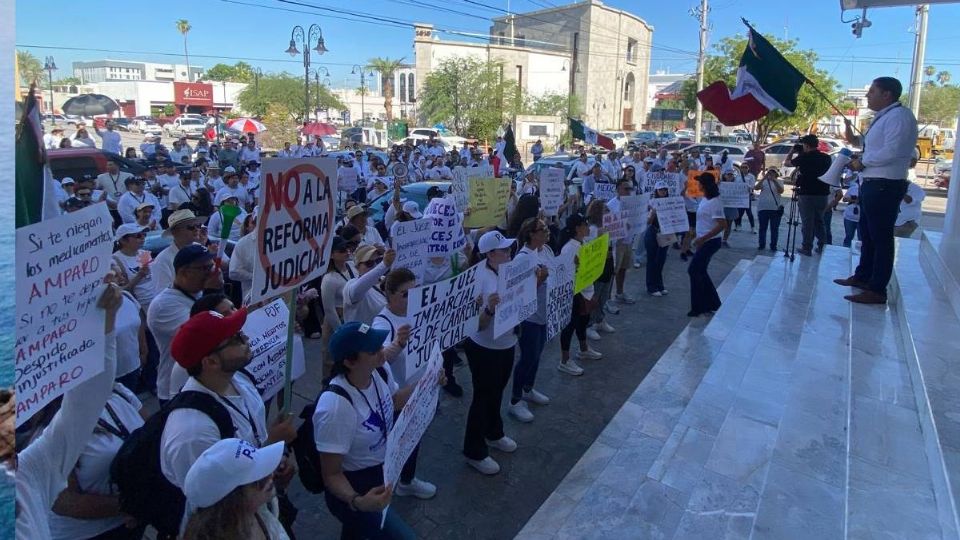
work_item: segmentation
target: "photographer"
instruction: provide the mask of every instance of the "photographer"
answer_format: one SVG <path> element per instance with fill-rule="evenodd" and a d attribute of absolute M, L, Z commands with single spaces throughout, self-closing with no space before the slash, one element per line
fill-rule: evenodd
<path fill-rule="evenodd" d="M 788 167 L 796 167 L 798 171 L 794 190 L 798 197 L 798 208 L 802 224 L 802 245 L 798 252 L 804 255 L 812 256 L 813 241 L 815 236 L 818 242 L 817 252 L 822 252 L 825 244 L 827 243 L 823 217 L 827 207 L 831 187 L 819 179 L 829 168 L 831 164 L 830 156 L 818 150 L 819 140 L 815 135 L 809 134 L 800 138 L 799 143 L 793 147 L 785 158 L 784 165 Z"/>

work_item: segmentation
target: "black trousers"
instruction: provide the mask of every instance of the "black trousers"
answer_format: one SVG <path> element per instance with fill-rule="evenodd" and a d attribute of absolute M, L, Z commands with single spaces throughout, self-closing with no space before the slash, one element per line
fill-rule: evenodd
<path fill-rule="evenodd" d="M 721 248 L 721 240 L 718 236 L 704 243 L 695 253 L 688 267 L 688 272 L 690 280 L 691 298 L 691 310 L 688 315 L 694 316 L 719 309 L 721 302 L 715 287 L 708 273 L 707 269 L 712 256 Z"/>
<path fill-rule="evenodd" d="M 485 439 L 496 440 L 504 436 L 501 408 L 504 390 L 510 378 L 514 361 L 514 347 L 498 350 L 485 348 L 468 339 L 464 344 L 473 382 L 473 395 L 467 419 L 463 449 L 463 453 L 468 459 L 483 460 L 489 455 Z"/>

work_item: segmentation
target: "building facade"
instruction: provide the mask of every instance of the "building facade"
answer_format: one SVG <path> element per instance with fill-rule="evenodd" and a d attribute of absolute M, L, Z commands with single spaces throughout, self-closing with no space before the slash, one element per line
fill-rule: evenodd
<path fill-rule="evenodd" d="M 82 83 L 93 83 L 119 81 L 132 81 L 189 82 L 199 80 L 204 72 L 204 68 L 197 66 L 188 66 L 184 64 L 167 64 L 127 61 L 107 59 L 87 62 L 73 62 L 72 66 L 74 76 L 80 79 Z"/>

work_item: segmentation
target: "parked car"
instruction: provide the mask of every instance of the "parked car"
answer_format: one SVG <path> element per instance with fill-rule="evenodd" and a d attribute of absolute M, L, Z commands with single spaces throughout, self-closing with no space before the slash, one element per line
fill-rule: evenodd
<path fill-rule="evenodd" d="M 114 124 L 116 131 L 122 131 L 129 132 L 131 123 L 130 119 L 126 118 L 112 118 L 111 120 Z"/>
<path fill-rule="evenodd" d="M 43 114 L 43 121 L 53 123 L 55 124 L 64 123 L 66 120 L 65 116 L 61 114 Z"/>
<path fill-rule="evenodd" d="M 687 138 L 692 140 L 695 136 L 695 131 L 688 129 L 679 129 L 674 132 L 674 135 L 679 139 Z"/>
<path fill-rule="evenodd" d="M 633 132 L 629 141 L 637 145 L 645 144 L 648 145 L 658 142 L 658 136 L 657 132 L 653 131 L 636 131 L 638 132 Z"/>
<path fill-rule="evenodd" d="M 606 136 L 611 138 L 617 150 L 621 150 L 625 148 L 629 140 L 626 132 L 620 131 L 606 131 L 601 133 Z"/>
<path fill-rule="evenodd" d="M 737 160 L 742 160 L 748 150 L 747 146 L 725 143 L 701 143 L 699 144 L 694 144 L 681 148 L 681 151 L 688 152 L 695 149 L 703 153 L 712 155 L 721 153 L 726 149 L 729 156 Z"/>
<path fill-rule="evenodd" d="M 659 142 L 662 144 L 667 144 L 676 141 L 678 138 L 676 134 L 672 132 L 661 132 L 658 137 Z"/>
<path fill-rule="evenodd" d="M 557 155 L 544 156 L 539 160 L 531 164 L 526 168 L 525 173 L 533 172 L 539 177 L 540 171 L 544 168 L 553 166 L 560 163 L 564 168 L 564 176 L 568 175 L 575 162 L 579 159 L 579 154 L 555 154 Z M 589 155 L 587 159 L 590 164 L 595 163 L 595 158 Z M 577 177 L 573 182 L 578 184 L 583 181 Z"/>
<path fill-rule="evenodd" d="M 204 137 L 205 125 L 204 121 L 198 118 L 181 117 L 176 118 L 170 123 L 163 126 L 163 133 L 168 136 L 177 138 L 184 137 L 198 139 Z"/>
<path fill-rule="evenodd" d="M 140 118 L 133 121 L 129 128 L 131 132 L 155 135 L 161 135 L 163 131 L 160 125 L 152 119 L 144 119 Z"/>
<path fill-rule="evenodd" d="M 117 163 L 121 172 L 125 172 L 135 175 L 140 175 L 146 170 L 146 166 L 138 160 L 131 160 L 110 152 L 95 148 L 65 148 L 63 149 L 48 150 L 47 154 L 52 174 L 58 180 L 68 176 L 77 179 L 86 176 L 96 176 L 107 171 L 107 162 L 112 161 Z"/>
<path fill-rule="evenodd" d="M 444 181 L 424 181 L 405 185 L 401 187 L 401 199 L 417 202 L 422 212 L 427 207 L 427 191 L 434 186 L 439 186 L 446 193 L 449 189 L 451 183 Z M 375 222 L 379 222 L 383 221 L 386 210 L 388 208 L 393 196 L 393 190 L 389 190 L 375 199 L 368 202 L 367 206 L 369 210 L 370 216 Z"/>

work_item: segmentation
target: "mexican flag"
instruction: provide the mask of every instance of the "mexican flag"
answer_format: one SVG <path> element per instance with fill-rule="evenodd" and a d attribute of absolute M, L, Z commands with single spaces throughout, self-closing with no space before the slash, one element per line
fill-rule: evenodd
<path fill-rule="evenodd" d="M 35 87 L 31 86 L 30 91 L 25 101 L 23 117 L 16 129 L 15 148 L 15 224 L 17 228 L 35 223 L 60 214 L 59 206 L 56 197 L 56 182 L 46 161 L 46 152 L 43 145 L 43 133 L 39 110 L 35 96 Z"/>
<path fill-rule="evenodd" d="M 569 118 L 569 127 L 573 138 L 581 140 L 590 145 L 600 146 L 609 150 L 614 150 L 615 146 L 612 139 L 601 134 L 595 130 L 587 126 L 581 121 Z"/>
<path fill-rule="evenodd" d="M 742 55 L 737 74 L 736 87 L 731 92 L 723 81 L 717 81 L 703 89 L 697 96 L 704 108 L 713 114 L 725 125 L 739 125 L 760 119 L 774 109 L 792 115 L 797 105 L 797 95 L 807 78 L 785 58 L 770 42 L 748 25 L 750 33 L 748 43 Z"/>

